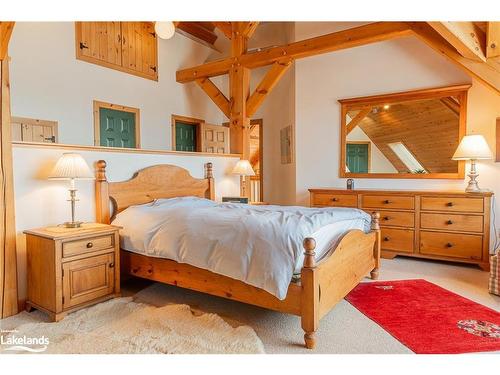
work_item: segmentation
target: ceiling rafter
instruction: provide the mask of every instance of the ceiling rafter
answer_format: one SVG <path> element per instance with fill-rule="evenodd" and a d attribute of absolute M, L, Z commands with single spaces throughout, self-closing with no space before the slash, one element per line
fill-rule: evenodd
<path fill-rule="evenodd" d="M 486 54 L 487 58 L 497 57 L 500 56 L 500 22 L 487 22 L 486 27 Z"/>
<path fill-rule="evenodd" d="M 372 107 L 363 107 L 358 114 L 347 124 L 346 129 L 346 133 L 347 135 L 368 115 L 372 109 Z"/>
<path fill-rule="evenodd" d="M 208 78 L 202 78 L 195 81 L 198 85 L 210 98 L 229 119 L 230 115 L 230 102 L 214 83 Z"/>
<path fill-rule="evenodd" d="M 450 43 L 462 56 L 475 60 L 486 61 L 486 40 L 484 32 L 476 25 L 472 22 L 429 22 L 429 25 Z"/>
<path fill-rule="evenodd" d="M 263 78 L 252 94 L 247 101 L 247 115 L 250 117 L 255 114 L 266 97 L 272 90 L 286 72 L 291 65 L 293 61 L 289 60 L 284 62 L 275 62 Z"/>
<path fill-rule="evenodd" d="M 335 51 L 381 41 L 403 36 L 411 35 L 411 29 L 406 22 L 377 22 L 350 29 L 332 33 L 292 43 L 287 45 L 270 48 L 262 51 L 250 53 L 245 53 L 237 57 L 235 56 L 210 62 L 191 68 L 184 69 L 177 71 L 176 78 L 178 83 L 184 83 L 189 82 L 201 77 L 211 77 L 221 75 L 228 73 L 232 66 L 239 64 L 250 69 L 267 65 L 280 61 L 290 59 L 302 58 Z"/>
<path fill-rule="evenodd" d="M 215 26 L 217 28 L 229 39 L 233 38 L 232 37 L 232 27 L 231 22 L 213 22 L 213 23 Z"/>
<path fill-rule="evenodd" d="M 0 22 L 0 61 L 4 59 L 7 56 L 8 46 L 15 22 L 7 22 L 4 21 Z"/>

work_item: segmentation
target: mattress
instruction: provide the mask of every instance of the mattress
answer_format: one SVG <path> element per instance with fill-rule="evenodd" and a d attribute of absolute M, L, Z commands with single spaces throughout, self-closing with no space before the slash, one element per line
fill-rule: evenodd
<path fill-rule="evenodd" d="M 267 291 L 280 299 L 285 299 L 290 281 L 294 273 L 300 272 L 304 258 L 302 242 L 305 237 L 314 237 L 317 244 L 315 251 L 318 261 L 329 255 L 347 232 L 354 229 L 368 232 L 371 219 L 369 215 L 359 209 L 345 208 L 309 208 L 293 206 L 255 206 L 231 203 L 218 203 L 205 199 L 192 197 L 163 199 L 147 204 L 130 207 L 118 214 L 112 224 L 123 227 L 120 231 L 120 244 L 122 249 L 144 255 L 169 259 L 188 264 L 239 280 Z"/>

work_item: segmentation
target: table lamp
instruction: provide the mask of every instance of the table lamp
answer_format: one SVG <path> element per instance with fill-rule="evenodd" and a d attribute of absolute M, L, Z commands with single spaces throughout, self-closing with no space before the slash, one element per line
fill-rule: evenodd
<path fill-rule="evenodd" d="M 94 179 L 94 176 L 88 165 L 81 155 L 77 153 L 64 153 L 57 162 L 52 172 L 48 178 L 52 180 L 69 180 L 70 184 L 69 193 L 70 191 L 71 213 L 71 221 L 63 224 L 66 228 L 79 228 L 83 222 L 75 221 L 75 202 L 77 201 L 76 196 L 75 180 L 80 179 Z"/>
<path fill-rule="evenodd" d="M 480 189 L 476 180 L 478 176 L 476 169 L 476 160 L 482 160 L 492 159 L 492 153 L 486 141 L 482 135 L 476 135 L 467 135 L 462 138 L 459 145 L 452 158 L 454 160 L 471 160 L 471 168 L 468 174 L 470 179 L 467 187 L 464 191 L 468 192 L 479 192 L 483 191 Z"/>
<path fill-rule="evenodd" d="M 244 198 L 246 195 L 246 182 L 245 180 L 246 176 L 255 176 L 255 173 L 249 161 L 244 159 L 242 159 L 237 162 L 231 173 L 239 175 L 242 177 L 242 194 Z"/>

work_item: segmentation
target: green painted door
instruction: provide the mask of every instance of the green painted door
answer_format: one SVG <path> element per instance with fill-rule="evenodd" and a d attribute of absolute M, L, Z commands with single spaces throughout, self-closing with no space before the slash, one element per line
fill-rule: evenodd
<path fill-rule="evenodd" d="M 175 123 L 176 129 L 175 128 L 176 144 L 176 151 L 197 151 L 196 136 L 196 129 L 197 125 L 178 121 Z"/>
<path fill-rule="evenodd" d="M 360 144 L 348 143 L 347 146 L 347 165 L 350 172 L 355 173 L 368 173 L 369 155 L 369 151 L 368 144 Z"/>
<path fill-rule="evenodd" d="M 109 147 L 132 148 L 136 148 L 136 138 L 135 113 L 105 108 L 99 108 L 100 124 L 100 145 Z"/>

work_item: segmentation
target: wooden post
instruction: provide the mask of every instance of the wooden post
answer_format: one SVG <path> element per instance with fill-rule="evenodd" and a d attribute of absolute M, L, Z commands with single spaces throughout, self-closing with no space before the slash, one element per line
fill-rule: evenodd
<path fill-rule="evenodd" d="M 215 200 L 215 190 L 213 174 L 213 164 L 210 162 L 205 164 L 205 178 L 208 179 L 209 187 L 207 195 L 207 198 L 211 200 Z"/>
<path fill-rule="evenodd" d="M 315 337 L 315 333 L 318 328 L 319 322 L 319 286 L 316 271 L 315 253 L 316 241 L 312 238 L 308 237 L 303 240 L 303 246 L 305 250 L 305 255 L 301 276 L 302 291 L 301 298 L 301 326 L 305 333 L 304 336 L 305 346 L 309 349 L 314 349 L 316 342 Z"/>
<path fill-rule="evenodd" d="M 239 59 L 247 50 L 248 38 L 244 31 L 247 25 L 247 22 L 232 22 L 231 54 L 235 61 L 229 72 L 230 98 L 230 134 L 231 152 L 241 154 L 243 159 L 248 160 L 250 155 L 250 120 L 247 114 L 247 102 L 250 92 L 250 70 L 239 63 Z M 240 179 L 240 185 L 241 189 L 239 193 L 243 196 L 249 197 L 250 191 L 250 179 L 245 180 L 245 187 L 243 187 L 243 179 Z"/>
<path fill-rule="evenodd" d="M 378 279 L 379 273 L 380 264 L 381 246 L 381 238 L 380 223 L 379 225 L 380 219 L 380 212 L 373 212 L 372 217 L 371 230 L 375 232 L 376 236 L 376 240 L 374 245 L 374 249 L 375 267 L 370 273 L 371 278 L 374 280 Z"/>
<path fill-rule="evenodd" d="M 96 202 L 96 220 L 98 223 L 109 224 L 110 222 L 110 208 L 108 184 L 106 176 L 106 163 L 103 159 L 96 162 L 95 196 Z"/>
<path fill-rule="evenodd" d="M 13 174 L 10 103 L 10 90 L 8 62 L 8 57 L 2 60 L 0 56 L 0 78 L 1 84 L 0 99 L 1 103 L 0 130 L 0 205 L 1 209 L 0 216 L 0 316 L 4 318 L 18 313 L 18 298 L 16 244 L 16 235 L 14 205 Z"/>

